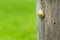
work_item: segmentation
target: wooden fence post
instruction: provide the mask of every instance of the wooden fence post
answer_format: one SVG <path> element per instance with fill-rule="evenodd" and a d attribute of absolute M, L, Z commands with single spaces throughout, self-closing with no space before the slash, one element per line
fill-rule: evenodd
<path fill-rule="evenodd" d="M 41 40 L 60 40 L 60 0 L 37 0 L 37 14 L 38 12 L 38 11 L 42 9 L 45 15 L 45 16 L 46 17 L 42 18 L 37 15 L 37 20 L 38 32 L 39 36 L 38 34 L 39 37 L 36 39 Z"/>

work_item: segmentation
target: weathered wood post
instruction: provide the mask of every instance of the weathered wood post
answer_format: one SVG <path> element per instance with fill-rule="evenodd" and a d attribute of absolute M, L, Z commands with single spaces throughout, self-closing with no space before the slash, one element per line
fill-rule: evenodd
<path fill-rule="evenodd" d="M 37 19 L 38 32 L 38 38 L 36 39 L 41 40 L 60 40 L 60 0 L 37 0 L 37 13 L 39 12 L 39 10 L 43 10 L 44 14 L 45 14 L 44 18 L 39 17 L 39 15 L 37 14 Z"/>

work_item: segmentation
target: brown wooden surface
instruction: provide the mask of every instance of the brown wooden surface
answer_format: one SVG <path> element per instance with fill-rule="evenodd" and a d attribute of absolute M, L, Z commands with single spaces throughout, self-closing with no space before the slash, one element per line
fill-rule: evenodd
<path fill-rule="evenodd" d="M 58 19 L 59 21 L 58 24 L 59 22 L 58 27 L 58 33 L 57 37 L 58 35 L 57 40 L 60 40 L 60 4 L 60 0 L 59 0 L 59 4 L 58 2 L 59 6 L 58 6 L 59 12 L 58 10 L 59 14 L 58 17 L 59 15 Z"/>
<path fill-rule="evenodd" d="M 43 6 L 39 8 L 43 9 L 45 16 L 44 18 L 41 18 L 37 15 L 38 16 L 37 19 L 39 19 L 37 20 L 38 22 L 37 22 L 39 24 L 38 29 L 39 31 L 38 31 L 39 32 L 39 40 L 60 40 L 60 0 L 41 0 L 41 5 Z M 39 10 L 37 11 L 38 12 Z M 37 9 L 39 9 L 37 8 Z"/>

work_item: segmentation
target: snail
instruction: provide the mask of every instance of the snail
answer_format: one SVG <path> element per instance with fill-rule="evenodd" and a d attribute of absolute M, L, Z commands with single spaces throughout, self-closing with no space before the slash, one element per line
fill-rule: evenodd
<path fill-rule="evenodd" d="M 43 10 L 39 10 L 38 15 L 39 17 L 43 18 L 44 17 L 44 13 Z"/>

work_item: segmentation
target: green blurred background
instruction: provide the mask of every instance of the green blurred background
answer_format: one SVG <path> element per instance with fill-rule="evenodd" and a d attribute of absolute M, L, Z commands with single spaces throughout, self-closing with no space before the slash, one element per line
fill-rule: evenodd
<path fill-rule="evenodd" d="M 36 40 L 36 0 L 0 0 L 0 40 Z"/>

